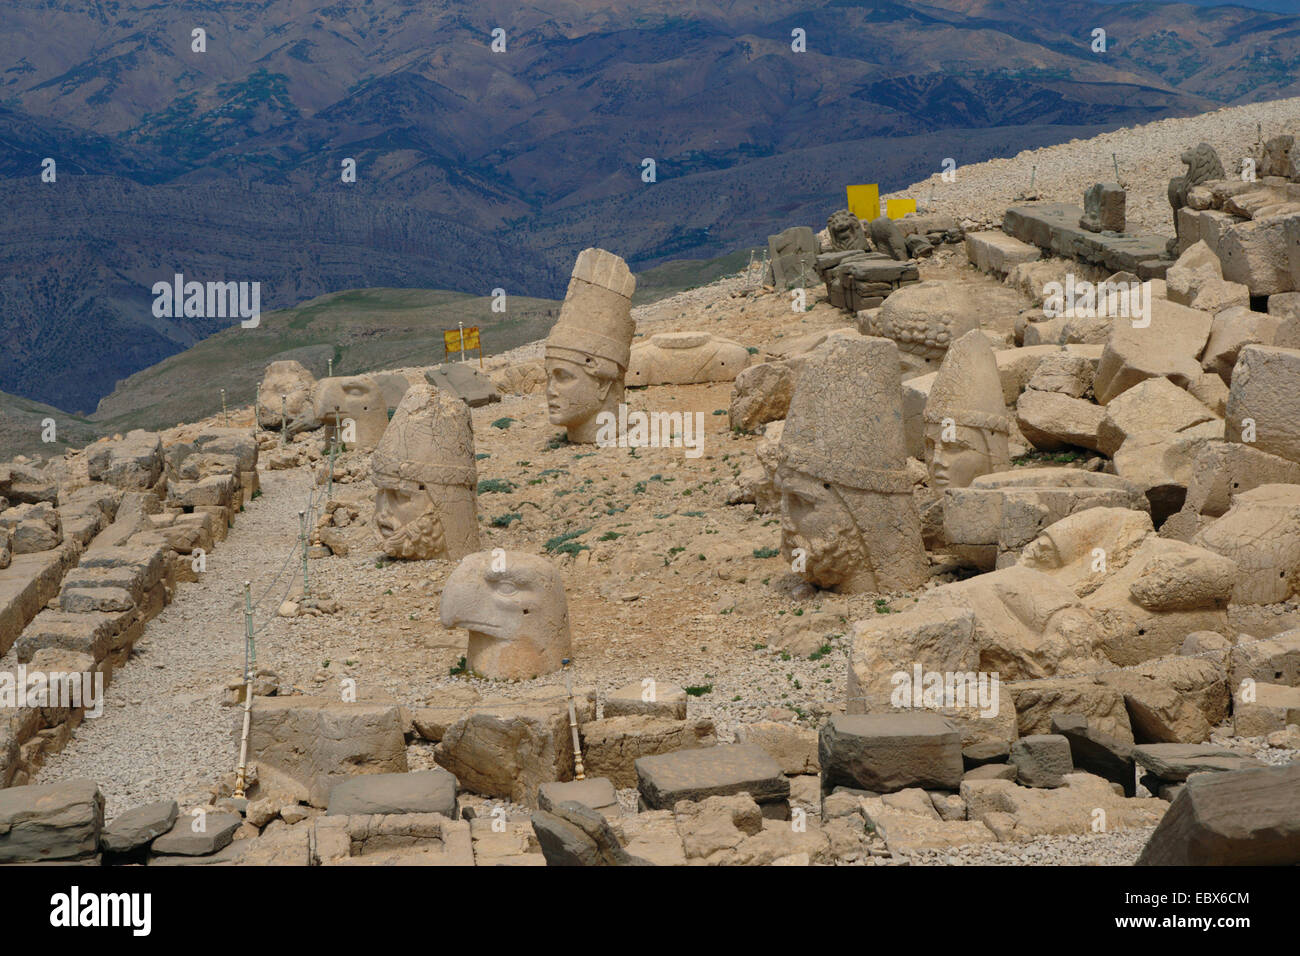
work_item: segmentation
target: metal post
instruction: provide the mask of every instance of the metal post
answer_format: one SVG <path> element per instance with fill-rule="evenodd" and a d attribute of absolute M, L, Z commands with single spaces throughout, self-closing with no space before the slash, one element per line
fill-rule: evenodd
<path fill-rule="evenodd" d="M 327 359 L 328 363 L 328 377 L 333 377 L 332 368 L 332 356 Z"/>
<path fill-rule="evenodd" d="M 327 499 L 332 499 L 332 476 L 334 465 L 337 446 L 337 435 L 335 434 L 332 438 L 330 450 L 330 455 L 328 463 L 327 480 Z"/>
<path fill-rule="evenodd" d="M 461 362 L 465 362 L 465 348 L 464 335 L 463 322 L 458 322 L 460 340 Z"/>
<path fill-rule="evenodd" d="M 222 406 L 223 414 L 223 419 L 225 427 L 229 426 L 227 409 L 226 398 L 226 392 L 224 388 L 221 391 Z"/>
<path fill-rule="evenodd" d="M 280 444 L 283 448 L 287 443 L 287 436 L 288 426 L 286 412 L 286 395 L 281 394 L 281 433 Z"/>
<path fill-rule="evenodd" d="M 1117 184 L 1120 178 L 1120 174 L 1119 172 L 1116 153 L 1112 152 L 1112 158 L 1114 167 L 1115 175 L 1115 180 Z"/>
<path fill-rule="evenodd" d="M 299 510 L 300 522 L 300 543 L 302 554 L 303 578 L 303 597 L 306 598 L 308 594 L 308 542 L 306 515 L 305 511 Z"/>
<path fill-rule="evenodd" d="M 1033 192 L 1036 179 L 1036 165 L 1033 165 L 1031 172 L 1031 181 L 1029 189 L 1029 193 L 1032 194 Z"/>
<path fill-rule="evenodd" d="M 247 753 L 251 724 L 251 702 L 253 694 L 253 681 L 256 667 L 255 648 L 252 623 L 251 582 L 246 581 L 244 585 L 245 595 L 245 663 L 244 667 L 245 685 L 244 711 L 239 762 L 233 796 L 240 800 L 245 796 L 247 768 Z"/>

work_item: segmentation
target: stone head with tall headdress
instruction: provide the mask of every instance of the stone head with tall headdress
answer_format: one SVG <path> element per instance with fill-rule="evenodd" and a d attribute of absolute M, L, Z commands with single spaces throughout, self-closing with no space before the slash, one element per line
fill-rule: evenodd
<path fill-rule="evenodd" d="M 979 331 L 971 331 L 959 338 L 948 350 L 931 388 L 924 412 L 925 430 L 925 451 L 932 489 L 965 488 L 979 475 L 1008 470 L 1010 466 L 1009 444 L 1010 422 L 1003 403 L 1001 383 L 994 354 L 987 338 Z"/>
<path fill-rule="evenodd" d="M 636 281 L 624 260 L 602 249 L 587 248 L 578 255 L 559 318 L 546 339 L 545 352 L 549 422 L 566 427 L 568 440 L 577 443 L 593 443 L 596 439 L 598 413 L 616 413 L 624 394 L 624 381 L 636 326 L 631 314 L 631 299 Z"/>

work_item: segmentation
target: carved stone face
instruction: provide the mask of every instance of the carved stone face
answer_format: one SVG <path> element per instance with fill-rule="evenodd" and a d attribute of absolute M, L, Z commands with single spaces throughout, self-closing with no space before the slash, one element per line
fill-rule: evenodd
<path fill-rule="evenodd" d="M 524 552 L 478 552 L 465 558 L 449 578 L 441 597 L 440 616 L 445 627 L 463 627 L 469 631 L 466 664 L 470 671 L 485 677 L 504 679 L 526 679 L 558 670 L 570 653 L 570 631 L 563 583 L 557 568 L 544 558 Z"/>
<path fill-rule="evenodd" d="M 406 559 L 458 559 L 479 548 L 473 489 L 459 486 L 432 485 L 409 487 L 381 487 L 377 489 L 375 499 L 375 524 L 384 553 L 393 558 Z"/>
<path fill-rule="evenodd" d="M 314 410 L 313 394 L 316 379 L 302 366 L 295 361 L 279 361 L 269 364 L 259 390 L 259 422 L 269 426 L 286 428 L 291 433 L 317 428 L 321 423 Z M 282 408 L 287 425 L 281 419 Z"/>
<path fill-rule="evenodd" d="M 860 222 L 852 213 L 844 210 L 835 213 L 829 218 L 827 226 L 832 245 L 835 250 L 842 251 L 853 249 L 862 249 L 866 246 L 865 235 Z"/>
<path fill-rule="evenodd" d="M 595 441 L 595 417 L 601 410 L 611 410 L 610 405 L 617 406 L 617 400 L 622 398 L 621 389 L 616 390 L 612 379 L 599 377 L 591 367 L 567 359 L 548 357 L 545 361 L 547 380 L 546 392 L 549 422 L 567 427 L 570 441 Z"/>
<path fill-rule="evenodd" d="M 802 549 L 805 562 L 801 575 L 809 582 L 821 588 L 853 593 L 877 590 L 876 579 L 871 567 L 869 551 L 851 513 L 833 484 L 821 481 L 782 465 L 777 470 L 774 484 L 780 499 L 783 556 L 790 562 L 797 561 L 796 549 Z"/>
<path fill-rule="evenodd" d="M 316 416 L 324 423 L 333 428 L 339 428 L 350 418 L 356 425 L 355 446 L 361 450 L 374 450 L 388 424 L 387 404 L 377 383 L 369 376 L 348 376 L 322 379 L 317 386 L 314 403 Z"/>
<path fill-rule="evenodd" d="M 932 423 L 926 425 L 925 448 L 931 487 L 936 490 L 968 487 L 975 478 L 996 470 L 989 451 L 988 435 L 980 429 L 963 426 L 954 426 L 951 436 L 952 440 L 941 440 L 944 430 L 941 425 Z"/>

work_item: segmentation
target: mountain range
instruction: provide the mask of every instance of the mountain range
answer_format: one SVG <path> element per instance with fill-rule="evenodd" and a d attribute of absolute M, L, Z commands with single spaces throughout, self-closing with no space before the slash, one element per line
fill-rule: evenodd
<path fill-rule="evenodd" d="M 951 156 L 960 164 L 1160 118 L 1300 93 L 1300 18 L 1235 7 L 1021 0 L 554 0 L 523 6 L 503 0 L 374 0 L 361 4 L 307 0 L 201 0 L 169 6 L 148 0 L 7 0 L 0 36 L 0 87 L 0 390 L 95 419 L 116 414 L 96 407 L 120 381 L 231 326 L 228 317 L 155 318 L 150 287 L 179 273 L 200 281 L 257 281 L 268 311 L 348 288 L 437 288 L 480 298 L 501 287 L 512 295 L 559 298 L 576 251 L 597 244 L 621 254 L 639 271 L 669 260 L 716 257 L 795 223 L 819 224 L 842 200 L 845 183 L 880 182 L 884 190 L 922 179 Z M 55 160 L 55 182 L 41 181 L 45 158 Z M 1106 30 L 1106 51 L 1093 50 L 1096 28 Z M 344 181 L 345 160 L 355 161 L 356 182 Z M 801 30 L 806 52 L 791 49 Z"/>

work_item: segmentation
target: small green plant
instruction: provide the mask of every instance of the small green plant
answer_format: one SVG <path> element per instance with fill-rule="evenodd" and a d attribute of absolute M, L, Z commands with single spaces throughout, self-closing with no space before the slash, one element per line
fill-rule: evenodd
<path fill-rule="evenodd" d="M 583 528 L 578 530 L 567 532 L 548 539 L 544 546 L 547 553 L 566 553 L 575 554 L 580 550 L 587 550 L 586 546 L 578 544 L 573 540 L 590 531 L 590 528 Z"/>
<path fill-rule="evenodd" d="M 521 513 L 516 512 L 509 512 L 497 516 L 491 519 L 490 523 L 492 527 L 503 528 L 508 528 L 511 523 L 522 519 Z"/>
<path fill-rule="evenodd" d="M 490 423 L 492 427 L 504 430 L 509 428 L 516 420 L 511 417 L 507 416 L 498 419 Z"/>
<path fill-rule="evenodd" d="M 780 553 L 779 549 L 773 548 L 762 548 L 760 549 L 754 549 L 753 552 L 754 557 L 764 559 L 774 557 Z"/>
<path fill-rule="evenodd" d="M 832 652 L 832 645 L 828 642 L 822 644 L 817 650 L 810 654 L 808 659 L 811 661 L 816 661 L 826 656 Z"/>
<path fill-rule="evenodd" d="M 468 675 L 467 658 L 463 656 L 459 658 L 456 665 L 449 668 L 449 672 L 450 676 Z"/>
<path fill-rule="evenodd" d="M 690 696 L 699 697 L 712 692 L 714 688 L 713 683 L 702 685 L 694 685 L 683 687 L 684 692 Z"/>
<path fill-rule="evenodd" d="M 728 409 L 715 409 L 711 414 L 715 416 L 719 416 L 728 414 Z"/>
<path fill-rule="evenodd" d="M 893 611 L 889 606 L 887 599 L 881 598 L 876 598 L 874 604 L 875 612 L 879 614 L 886 614 L 893 613 Z"/>
<path fill-rule="evenodd" d="M 517 487 L 515 484 L 505 479 L 493 478 L 495 479 L 486 479 L 479 481 L 477 488 L 477 494 L 496 493 L 512 493 Z"/>
<path fill-rule="evenodd" d="M 625 535 L 611 530 L 606 532 L 596 540 L 600 542 L 613 541 Z"/>
<path fill-rule="evenodd" d="M 255 500 L 262 497 L 263 493 L 261 489 L 257 487 L 252 493 L 249 500 Z"/>
<path fill-rule="evenodd" d="M 476 460 L 484 460 L 490 458 L 490 453 L 477 453 L 475 456 Z"/>
<path fill-rule="evenodd" d="M 547 450 L 554 450 L 569 444 L 566 432 L 561 432 L 552 436 L 547 442 L 546 446 Z"/>

